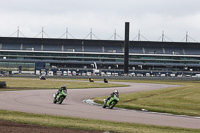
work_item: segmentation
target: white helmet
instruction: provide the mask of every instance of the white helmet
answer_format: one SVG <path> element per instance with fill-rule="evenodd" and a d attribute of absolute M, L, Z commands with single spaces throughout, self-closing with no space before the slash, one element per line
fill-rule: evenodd
<path fill-rule="evenodd" d="M 115 90 L 114 93 L 118 94 L 119 93 L 118 90 Z"/>

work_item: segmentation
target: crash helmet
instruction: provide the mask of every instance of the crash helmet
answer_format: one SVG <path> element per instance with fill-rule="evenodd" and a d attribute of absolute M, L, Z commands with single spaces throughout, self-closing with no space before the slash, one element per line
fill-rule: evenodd
<path fill-rule="evenodd" d="M 119 94 L 118 90 L 115 90 L 114 92 L 115 94 Z"/>
<path fill-rule="evenodd" d="M 64 89 L 62 90 L 68 90 L 65 88 L 67 88 L 65 84 L 62 88 Z"/>

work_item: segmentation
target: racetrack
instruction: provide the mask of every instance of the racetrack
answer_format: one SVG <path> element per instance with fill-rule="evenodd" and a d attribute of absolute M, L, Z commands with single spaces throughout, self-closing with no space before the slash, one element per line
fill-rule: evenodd
<path fill-rule="evenodd" d="M 200 129 L 200 118 L 180 116 L 170 115 L 155 113 L 150 113 L 139 111 L 135 111 L 116 109 L 117 108 L 111 109 L 104 109 L 100 106 L 94 106 L 84 103 L 83 104 L 83 100 L 100 96 L 110 95 L 109 94 L 117 88 L 115 88 L 94 88 L 90 89 L 68 89 L 68 96 L 61 105 L 57 104 L 53 104 L 53 99 L 52 95 L 58 90 L 35 90 L 13 91 L 0 91 L 0 109 L 20 111 L 25 112 L 45 114 L 67 116 L 95 119 L 116 121 L 123 122 L 139 123 L 157 125 L 169 126 L 176 127 L 193 128 Z M 142 83 L 122 83 L 130 85 L 129 87 L 122 87 L 118 88 L 120 94 L 141 91 L 174 87 L 175 85 L 156 84 Z"/>

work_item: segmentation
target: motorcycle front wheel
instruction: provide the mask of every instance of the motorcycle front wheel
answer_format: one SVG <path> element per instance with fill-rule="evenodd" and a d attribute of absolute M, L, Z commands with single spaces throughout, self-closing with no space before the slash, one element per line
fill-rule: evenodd
<path fill-rule="evenodd" d="M 106 108 L 106 104 L 105 104 L 101 107 Z"/>
<path fill-rule="evenodd" d="M 53 101 L 54 105 L 57 101 L 55 98 Z"/>

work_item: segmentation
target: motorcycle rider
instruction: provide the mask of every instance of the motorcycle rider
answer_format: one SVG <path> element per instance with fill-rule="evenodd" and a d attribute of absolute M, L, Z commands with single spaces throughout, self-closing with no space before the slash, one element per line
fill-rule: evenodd
<path fill-rule="evenodd" d="M 111 98 L 115 96 L 113 95 L 119 95 L 119 94 L 118 90 L 115 90 L 115 91 L 111 93 L 111 96 L 107 98 L 106 102 Z"/>
<path fill-rule="evenodd" d="M 104 83 L 108 83 L 108 81 L 105 77 L 104 79 Z"/>
<path fill-rule="evenodd" d="M 67 88 L 65 84 L 64 86 L 63 86 L 58 90 L 56 95 L 55 98 L 56 98 L 59 93 L 63 91 L 61 90 L 66 90 L 67 92 Z"/>

